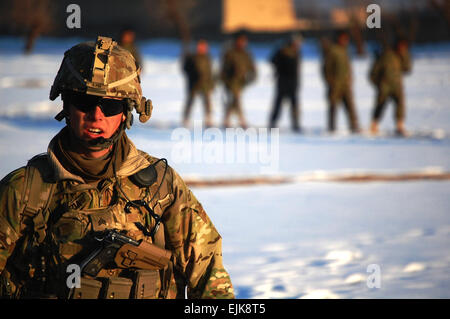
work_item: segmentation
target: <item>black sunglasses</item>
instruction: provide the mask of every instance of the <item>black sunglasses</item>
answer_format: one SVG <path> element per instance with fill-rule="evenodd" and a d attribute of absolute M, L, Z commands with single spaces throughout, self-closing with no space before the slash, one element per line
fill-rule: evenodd
<path fill-rule="evenodd" d="M 113 116 L 124 112 L 127 106 L 127 100 L 122 100 L 103 98 L 101 96 L 97 96 L 79 93 L 73 93 L 71 92 L 63 94 L 63 100 L 76 108 L 80 111 L 84 113 L 88 113 L 94 110 L 98 106 L 100 107 L 104 115 L 107 117 Z"/>

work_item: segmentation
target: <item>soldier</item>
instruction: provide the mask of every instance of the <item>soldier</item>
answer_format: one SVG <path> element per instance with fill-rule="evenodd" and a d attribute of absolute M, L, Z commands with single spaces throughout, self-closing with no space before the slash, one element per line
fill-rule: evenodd
<path fill-rule="evenodd" d="M 252 56 L 246 50 L 248 42 L 246 34 L 242 32 L 235 33 L 233 44 L 225 53 L 223 57 L 221 72 L 221 78 L 224 84 L 227 94 L 227 98 L 225 110 L 225 114 L 224 127 L 230 127 L 230 120 L 232 113 L 236 113 L 239 118 L 240 126 L 245 129 L 247 126 L 241 103 L 241 95 L 243 88 L 255 80 L 256 76 L 256 70 L 254 65 Z"/>
<path fill-rule="evenodd" d="M 276 122 L 279 116 L 282 102 L 284 98 L 289 99 L 291 104 L 291 113 L 292 129 L 297 132 L 300 132 L 299 119 L 298 90 L 299 84 L 299 47 L 301 43 L 301 38 L 299 35 L 295 35 L 282 47 L 276 51 L 270 60 L 274 67 L 277 82 L 276 89 L 276 95 L 270 120 L 269 127 L 276 127 Z"/>
<path fill-rule="evenodd" d="M 341 100 L 344 104 L 345 108 L 348 117 L 350 129 L 354 132 L 358 132 L 359 130 L 356 112 L 353 100 L 352 85 L 352 73 L 349 57 L 347 52 L 347 48 L 349 41 L 349 37 L 348 33 L 344 31 L 340 31 L 337 35 L 335 43 L 328 46 L 324 52 L 324 64 L 322 69 L 324 74 L 324 77 L 328 87 L 328 130 L 332 133 L 335 129 L 335 121 L 337 105 Z"/>
<path fill-rule="evenodd" d="M 50 92 L 50 99 L 54 100 L 61 94 L 64 108 L 55 118 L 59 120 L 65 119 L 67 124 L 50 142 L 47 153 L 33 157 L 27 165 L 8 174 L 0 183 L 0 295 L 6 298 L 184 298 L 186 293 L 189 298 L 234 298 L 230 278 L 222 263 L 221 237 L 201 205 L 176 172 L 168 165 L 166 159 L 157 159 L 136 148 L 124 131 L 132 125 L 132 108 L 139 113 L 141 122 L 148 121 L 152 110 L 151 101 L 142 96 L 138 67 L 132 55 L 110 38 L 98 37 L 97 41 L 81 43 L 67 50 Z M 77 269 L 82 276 L 76 280 Z"/>
<path fill-rule="evenodd" d="M 131 28 L 124 28 L 121 33 L 119 39 L 119 45 L 123 48 L 127 49 L 133 56 L 139 65 L 141 69 L 141 73 L 143 68 L 142 59 L 139 51 L 135 44 L 135 40 L 136 36 L 135 31 Z"/>
<path fill-rule="evenodd" d="M 188 126 L 189 118 L 193 102 L 196 95 L 200 94 L 203 99 L 206 126 L 208 127 L 212 126 L 212 119 L 211 100 L 210 96 L 214 86 L 212 71 L 212 66 L 211 59 L 208 53 L 209 49 L 207 41 L 203 40 L 198 40 L 195 54 L 187 54 L 184 59 L 183 70 L 185 71 L 188 85 L 188 90 L 187 99 L 183 115 L 183 123 L 186 128 Z"/>
<path fill-rule="evenodd" d="M 378 123 L 382 116 L 387 100 L 391 97 L 396 104 L 396 110 L 394 114 L 396 125 L 396 133 L 403 136 L 406 134 L 404 126 L 405 108 L 402 75 L 411 71 L 411 64 L 408 49 L 408 42 L 404 39 L 398 39 L 395 44 L 393 49 L 388 47 L 376 59 L 371 69 L 369 76 L 370 80 L 377 88 L 377 94 L 370 130 L 372 134 L 378 134 Z"/>

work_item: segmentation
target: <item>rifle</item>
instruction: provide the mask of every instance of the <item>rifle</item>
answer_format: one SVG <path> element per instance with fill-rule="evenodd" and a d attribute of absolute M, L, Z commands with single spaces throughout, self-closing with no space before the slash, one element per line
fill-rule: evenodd
<path fill-rule="evenodd" d="M 99 246 L 82 261 L 80 265 L 81 272 L 90 276 L 96 277 L 100 270 L 108 266 L 115 268 L 130 268 L 151 270 L 164 269 L 168 266 L 172 253 L 167 250 L 141 240 L 137 241 L 121 233 L 115 229 L 111 229 L 106 231 L 102 238 L 94 237 L 99 242 Z"/>

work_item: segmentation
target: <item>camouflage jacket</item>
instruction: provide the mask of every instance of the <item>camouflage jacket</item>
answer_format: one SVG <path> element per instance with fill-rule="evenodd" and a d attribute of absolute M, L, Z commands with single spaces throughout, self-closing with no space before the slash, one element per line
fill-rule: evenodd
<path fill-rule="evenodd" d="M 335 86 L 346 85 L 350 84 L 352 79 L 351 68 L 349 57 L 346 48 L 337 44 L 333 44 L 335 45 L 331 45 L 324 56 L 324 63 L 323 70 L 325 79 L 328 85 L 333 87 Z"/>
<path fill-rule="evenodd" d="M 224 54 L 222 63 L 221 74 L 221 78 L 223 82 L 228 89 L 240 89 L 251 82 L 255 80 L 256 76 L 256 71 L 252 57 L 247 51 L 234 48 L 231 48 Z"/>
<path fill-rule="evenodd" d="M 83 241 L 93 231 L 99 231 L 112 228 L 125 231 L 129 237 L 151 243 L 153 238 L 143 233 L 137 225 L 153 224 L 141 209 L 134 209 L 132 214 L 124 214 L 124 206 L 128 199 L 148 201 L 155 213 L 161 216 L 165 247 L 172 252 L 173 269 L 165 298 L 184 298 L 186 286 L 188 298 L 234 298 L 233 290 L 230 278 L 222 263 L 221 237 L 201 205 L 177 173 L 163 162 L 139 150 L 131 143 L 127 159 L 117 171 L 114 177 L 103 180 L 96 185 L 85 184 L 81 177 L 71 174 L 59 163 L 52 150 L 55 141 L 51 141 L 45 157 L 53 169 L 51 173 L 55 181 L 55 189 L 47 207 L 46 214 L 47 234 L 51 233 L 57 244 L 57 259 L 63 264 L 82 250 Z M 0 296 L 8 293 L 17 297 L 21 287 L 32 281 L 37 269 L 35 253 L 28 254 L 27 239 L 29 229 L 24 208 L 25 166 L 12 172 L 0 182 Z M 132 179 L 133 174 L 156 163 L 155 167 L 157 175 L 156 182 L 147 187 L 137 186 Z M 116 277 L 119 270 L 111 270 L 108 274 Z M 45 240 L 41 245 L 47 249 Z M 162 297 L 156 292 L 155 297 Z M 5 294 L 5 286 L 9 289 Z"/>
<path fill-rule="evenodd" d="M 299 83 L 299 51 L 294 49 L 290 46 L 284 46 L 276 51 L 272 56 L 270 60 L 273 65 L 275 70 L 275 74 L 278 81 L 278 86 L 288 86 L 294 89 L 296 89 Z"/>
<path fill-rule="evenodd" d="M 403 74 L 409 72 L 411 69 L 411 65 L 410 58 L 408 53 L 401 55 L 393 50 L 392 49 L 388 49 L 381 54 L 374 62 L 371 68 L 369 75 L 370 80 L 374 85 L 378 86 L 382 83 L 392 88 L 396 88 L 402 84 L 402 78 Z"/>
<path fill-rule="evenodd" d="M 206 54 L 189 54 L 184 58 L 183 68 L 186 73 L 188 81 L 189 90 L 197 90 L 205 92 L 208 92 L 212 90 L 214 86 L 214 81 L 212 71 L 212 65 L 210 56 Z"/>

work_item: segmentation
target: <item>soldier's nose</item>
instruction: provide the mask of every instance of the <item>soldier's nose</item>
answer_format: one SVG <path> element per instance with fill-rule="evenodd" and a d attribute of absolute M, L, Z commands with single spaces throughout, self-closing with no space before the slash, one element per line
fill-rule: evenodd
<path fill-rule="evenodd" d="M 100 106 L 97 106 L 91 110 L 88 114 L 91 119 L 94 120 L 100 120 L 104 118 L 105 116 Z"/>

